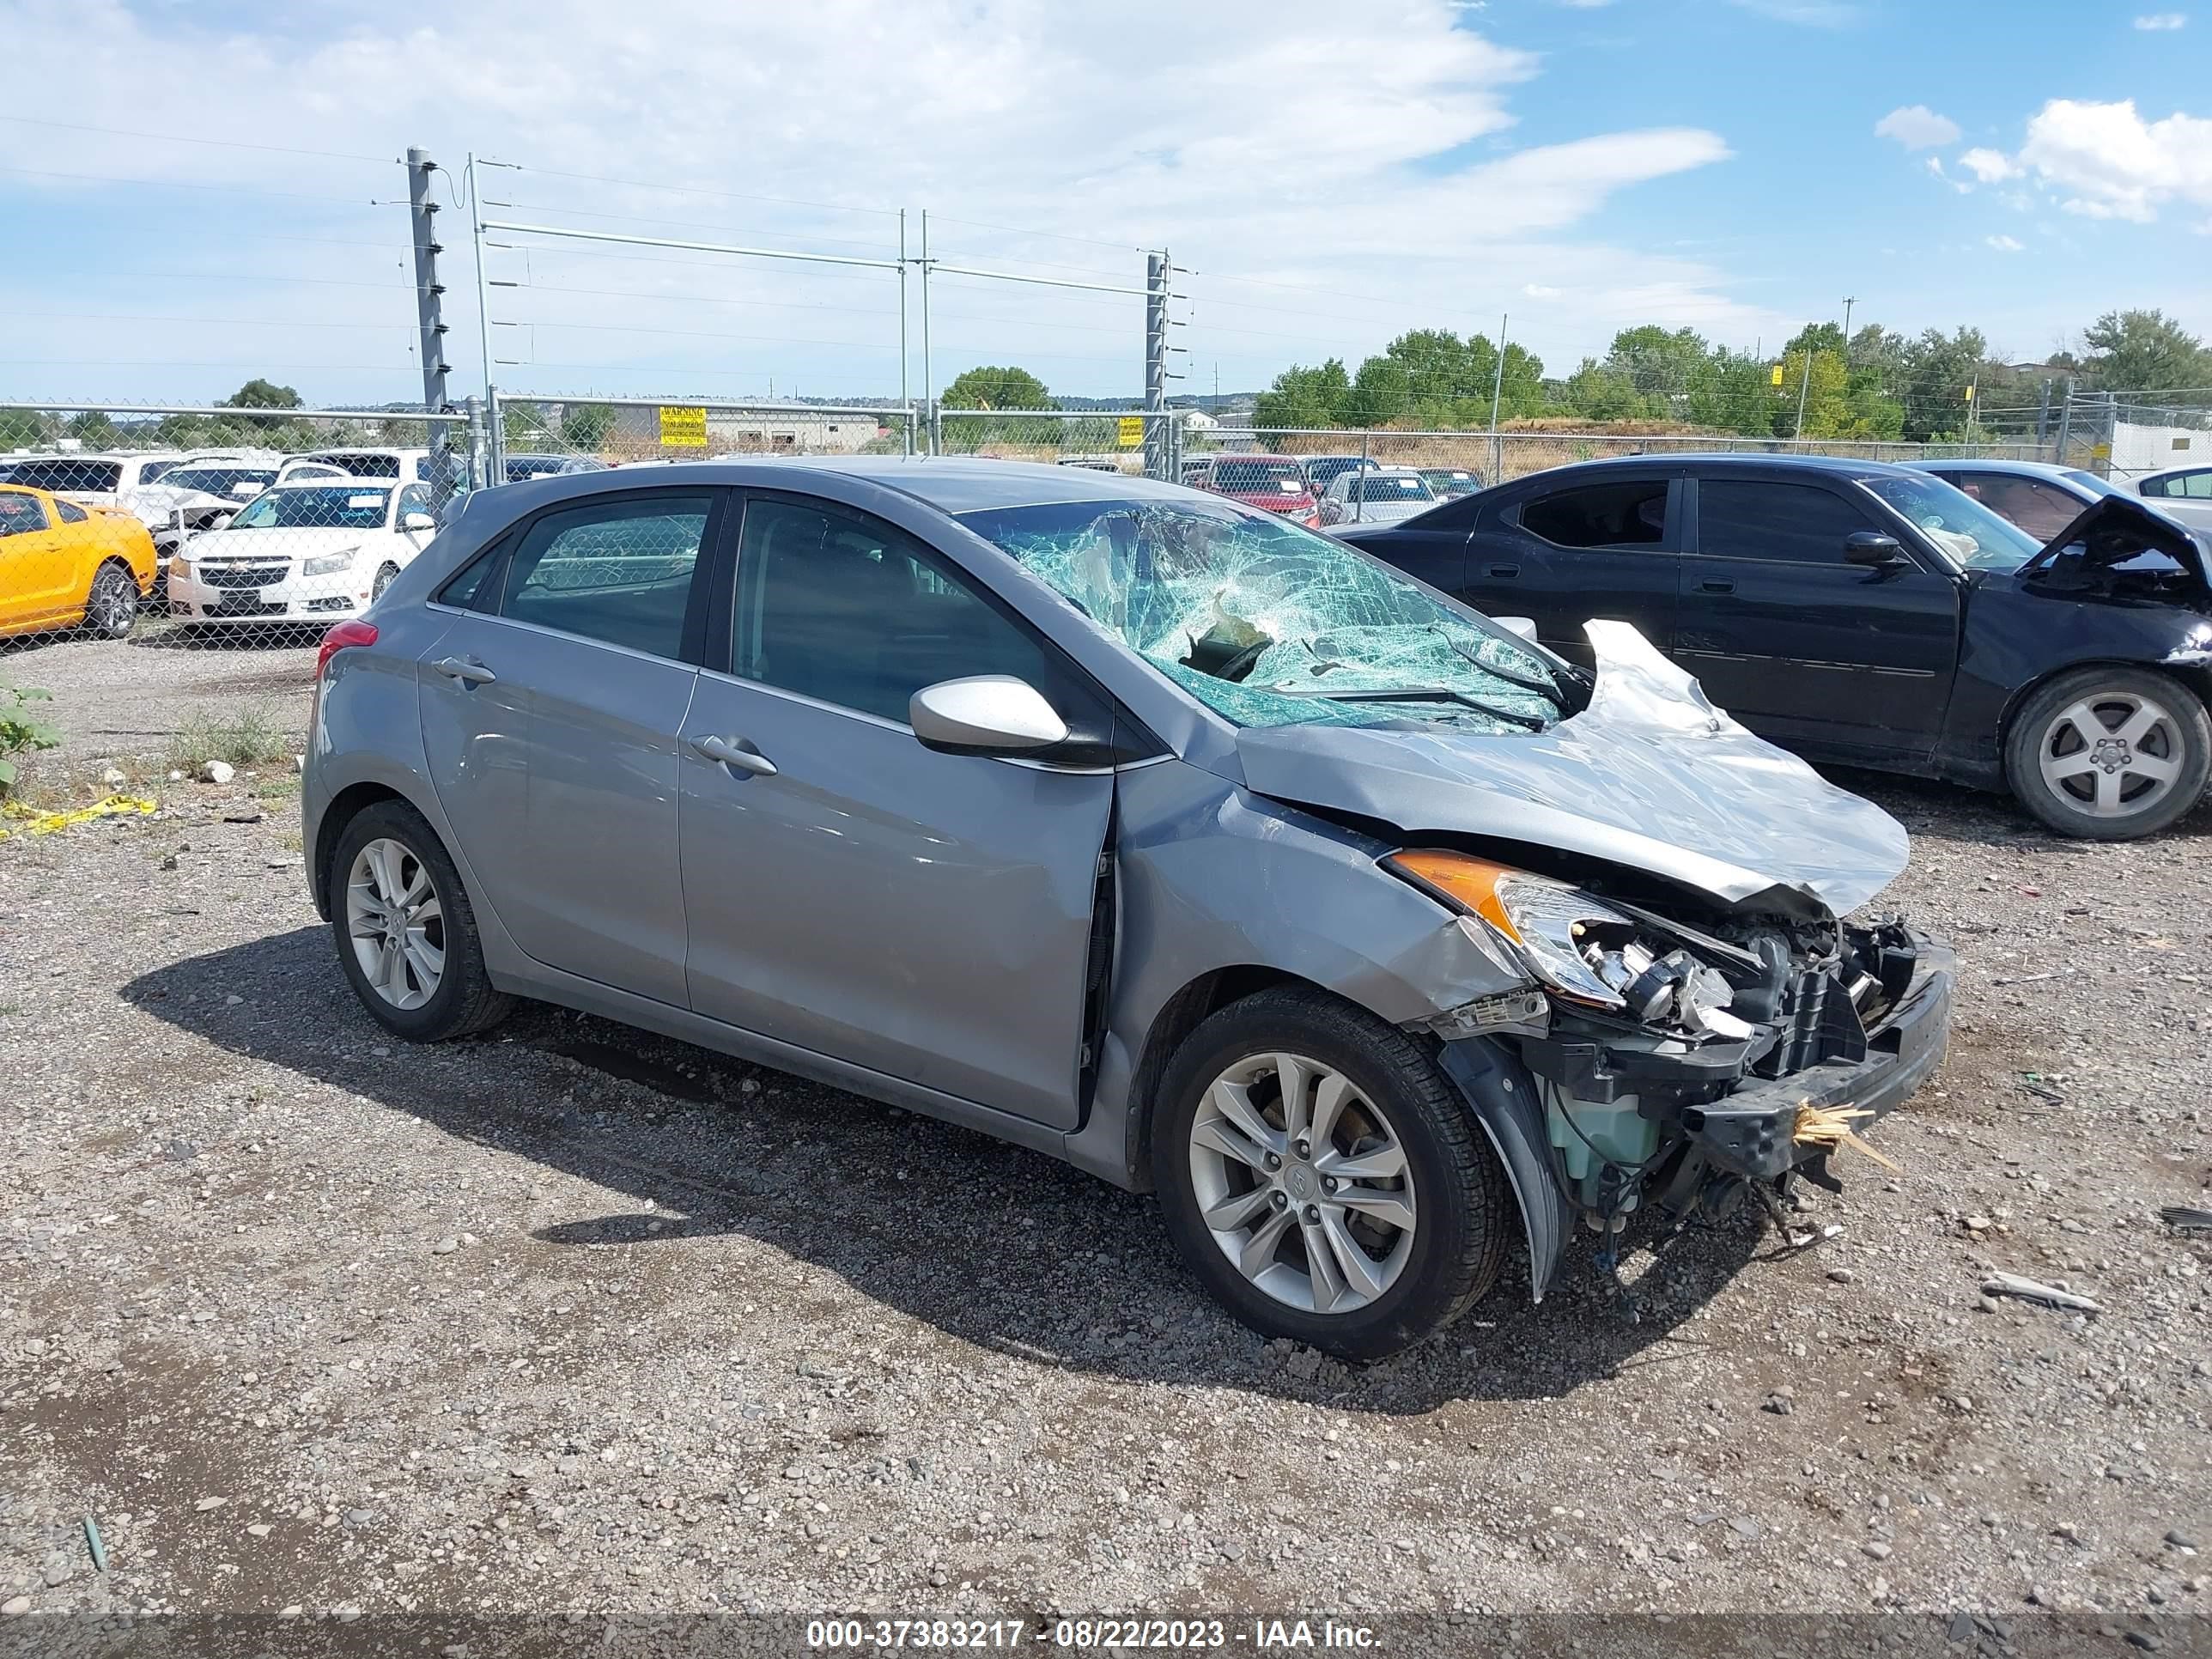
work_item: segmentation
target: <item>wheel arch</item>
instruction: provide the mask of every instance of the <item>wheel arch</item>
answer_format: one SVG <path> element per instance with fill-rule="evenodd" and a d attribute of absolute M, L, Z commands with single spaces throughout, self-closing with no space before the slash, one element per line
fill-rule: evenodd
<path fill-rule="evenodd" d="M 330 915 L 331 895 L 330 861 L 348 824 L 364 810 L 388 799 L 415 806 L 404 793 L 382 782 L 357 781 L 337 793 L 324 809 L 318 822 L 316 841 L 309 866 L 312 894 L 319 914 L 327 921 Z"/>
<path fill-rule="evenodd" d="M 1996 753 L 2002 788 L 2012 787 L 2009 748 L 2020 714 L 2030 700 L 2057 679 L 2084 670 L 2105 668 L 2159 674 L 2174 680 L 2212 712 L 2212 664 L 2179 664 L 2137 657 L 2101 655 L 2088 657 L 2053 667 L 2018 687 L 2008 696 L 1999 718 L 1996 738 Z"/>

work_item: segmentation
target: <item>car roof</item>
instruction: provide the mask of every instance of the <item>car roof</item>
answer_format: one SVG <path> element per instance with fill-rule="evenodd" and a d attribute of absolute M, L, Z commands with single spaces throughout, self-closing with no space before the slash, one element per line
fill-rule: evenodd
<path fill-rule="evenodd" d="M 1948 471 L 1995 474 L 2024 474 L 2061 478 L 2077 470 L 2041 461 L 1981 458 L 1956 459 L 1927 459 L 1910 461 L 1899 464 L 1908 469 L 1925 471 Z"/>
<path fill-rule="evenodd" d="M 672 462 L 653 468 L 649 483 L 653 489 L 687 483 L 775 489 L 804 488 L 807 477 L 860 480 L 900 493 L 950 515 L 1005 507 L 1085 501 L 1189 501 L 1187 488 L 1141 477 L 1046 464 L 960 457 L 783 457 L 744 459 Z M 534 503 L 645 487 L 631 468 L 610 468 L 594 471 L 552 475 L 501 488 L 497 494 Z"/>
<path fill-rule="evenodd" d="M 1523 476 L 1516 483 L 1570 473 L 1579 475 L 1687 466 L 1711 472 L 1818 472 L 1853 478 L 1920 476 L 1905 465 L 1855 458 L 1749 452 L 1658 452 L 1577 461 Z"/>

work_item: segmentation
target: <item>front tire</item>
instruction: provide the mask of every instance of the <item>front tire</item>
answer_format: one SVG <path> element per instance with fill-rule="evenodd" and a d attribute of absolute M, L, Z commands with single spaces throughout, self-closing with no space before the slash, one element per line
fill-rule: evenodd
<path fill-rule="evenodd" d="M 1384 1358 L 1449 1324 L 1492 1286 L 1502 1262 L 1512 1208 L 1502 1170 L 1458 1094 L 1424 1047 L 1365 1012 L 1312 989 L 1286 988 L 1258 993 L 1213 1014 L 1192 1033 L 1170 1063 L 1152 1133 L 1152 1159 L 1167 1227 L 1192 1271 L 1241 1322 L 1269 1336 L 1291 1338 L 1356 1362 Z"/>
<path fill-rule="evenodd" d="M 455 866 L 428 823 L 411 806 L 388 799 L 366 807 L 345 825 L 332 854 L 329 873 L 331 924 L 343 970 L 368 1012 L 388 1030 L 410 1042 L 435 1042 L 485 1030 L 507 1016 L 514 999 L 495 988 L 487 975 L 471 906 Z"/>
<path fill-rule="evenodd" d="M 136 623 L 141 599 L 136 580 L 124 567 L 111 563 L 101 566 L 94 575 L 88 594 L 83 624 L 87 632 L 100 639 L 120 640 L 128 636 Z"/>
<path fill-rule="evenodd" d="M 380 599 L 392 581 L 398 574 L 398 567 L 394 563 L 387 562 L 380 566 L 373 580 L 370 598 L 371 605 Z"/>
<path fill-rule="evenodd" d="M 2202 702 L 2181 683 L 2154 671 L 2102 665 L 2060 675 L 2033 694 L 2018 711 L 2006 740 L 2007 775 L 2014 795 L 2044 823 L 2063 835 L 2087 839 L 2125 840 L 2155 834 L 2189 811 L 2203 795 L 2212 769 L 2212 723 Z"/>

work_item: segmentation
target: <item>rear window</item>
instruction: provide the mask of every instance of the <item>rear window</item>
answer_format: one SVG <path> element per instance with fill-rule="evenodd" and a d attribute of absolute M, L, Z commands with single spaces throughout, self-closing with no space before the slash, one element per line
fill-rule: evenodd
<path fill-rule="evenodd" d="M 355 477 L 396 479 L 401 475 L 398 456 L 390 454 L 371 453 L 324 453 L 312 454 L 305 459 L 334 466 Z"/>
<path fill-rule="evenodd" d="M 1214 463 L 1213 481 L 1217 488 L 1226 490 L 1293 492 L 1304 489 L 1304 475 L 1296 463 L 1285 461 L 1239 461 Z"/>
<path fill-rule="evenodd" d="M 1364 502 L 1377 502 L 1413 500 L 1420 501 L 1431 498 L 1427 486 L 1420 477 L 1370 474 L 1354 480 L 1349 488 L 1353 500 Z"/>
<path fill-rule="evenodd" d="M 18 462 L 10 471 L 9 481 L 25 486 L 49 490 L 98 493 L 114 492 L 118 488 L 122 467 L 116 462 L 62 458 Z"/>

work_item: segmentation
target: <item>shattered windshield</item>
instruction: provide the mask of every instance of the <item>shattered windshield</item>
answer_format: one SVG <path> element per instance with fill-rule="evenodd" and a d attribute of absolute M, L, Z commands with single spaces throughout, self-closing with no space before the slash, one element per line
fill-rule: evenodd
<path fill-rule="evenodd" d="M 1547 659 L 1490 629 L 1375 561 L 1339 543 L 1224 500 L 1073 501 L 964 514 L 959 521 L 1013 557 L 1171 679 L 1236 725 L 1258 727 L 1315 722 L 1369 725 L 1409 721 L 1489 732 L 1544 730 L 1565 715 L 1565 691 Z"/>

